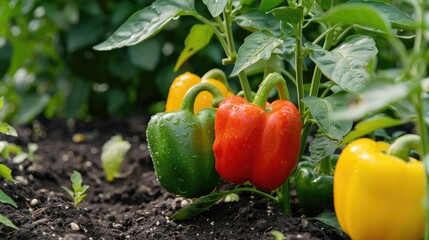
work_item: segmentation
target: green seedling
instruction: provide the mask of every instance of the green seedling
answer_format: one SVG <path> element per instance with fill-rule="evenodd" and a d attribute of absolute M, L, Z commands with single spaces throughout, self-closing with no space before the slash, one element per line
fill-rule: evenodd
<path fill-rule="evenodd" d="M 85 193 L 89 187 L 88 185 L 82 185 L 82 178 L 81 174 L 77 171 L 74 171 L 70 178 L 72 185 L 73 191 L 66 187 L 62 186 L 62 188 L 66 191 L 68 195 L 72 197 L 73 201 L 74 207 L 77 208 L 79 203 L 88 195 Z"/>

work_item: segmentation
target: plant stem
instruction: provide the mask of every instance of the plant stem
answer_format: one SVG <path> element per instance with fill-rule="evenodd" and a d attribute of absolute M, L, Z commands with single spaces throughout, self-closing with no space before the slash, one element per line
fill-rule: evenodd
<path fill-rule="evenodd" d="M 231 21 L 232 13 L 232 1 L 228 1 L 228 3 L 223 13 L 224 18 L 223 22 L 226 36 L 227 49 L 225 49 L 225 53 L 226 52 L 228 57 L 227 59 L 223 59 L 222 62 L 224 65 L 231 64 L 235 63 L 236 59 L 236 51 L 233 37 L 232 28 L 231 29 L 232 23 L 232 19 Z M 238 74 L 238 77 L 245 97 L 249 102 L 253 102 L 253 98 L 249 82 L 246 75 L 244 71 L 243 71 Z"/>
<path fill-rule="evenodd" d="M 278 199 L 269 194 L 266 193 L 258 190 L 254 188 L 244 187 L 239 187 L 241 188 L 237 188 L 229 191 L 232 193 L 233 193 L 241 191 L 245 191 L 255 193 L 272 201 L 276 203 L 278 203 Z"/>
<path fill-rule="evenodd" d="M 295 80 L 296 78 L 297 91 L 298 105 L 301 116 L 302 116 L 305 110 L 304 108 L 305 106 L 302 101 L 304 97 L 304 91 L 303 74 L 303 70 L 302 66 L 303 62 L 302 55 L 302 19 L 294 28 L 295 32 L 296 44 L 295 55 L 296 75 Z"/>
<path fill-rule="evenodd" d="M 415 84 L 420 86 L 418 91 L 413 97 L 414 106 L 417 113 L 417 130 L 421 138 L 421 145 L 422 147 L 421 152 L 424 163 L 426 176 L 426 181 L 425 210 L 426 220 L 424 238 L 425 240 L 429 240 L 429 139 L 428 130 L 425 121 L 425 111 L 422 96 L 421 82 L 424 77 L 426 64 L 425 54 L 427 41 L 426 43 L 424 33 L 426 30 L 426 18 L 425 20 L 427 4 L 425 0 L 416 1 L 415 9 L 416 19 L 419 25 L 416 31 L 416 35 L 413 50 L 414 56 L 417 61 L 411 65 L 411 76 L 415 83 Z"/>
<path fill-rule="evenodd" d="M 228 45 L 223 36 L 222 32 L 220 32 L 215 23 L 196 13 L 192 12 L 190 15 L 194 17 L 198 20 L 208 25 L 213 29 L 216 36 L 221 44 L 223 48 L 226 53 L 228 52 Z"/>
<path fill-rule="evenodd" d="M 280 193 L 278 196 L 278 203 L 282 209 L 282 210 L 287 216 L 291 216 L 290 197 L 290 182 L 289 177 L 283 184 L 281 188 Z"/>

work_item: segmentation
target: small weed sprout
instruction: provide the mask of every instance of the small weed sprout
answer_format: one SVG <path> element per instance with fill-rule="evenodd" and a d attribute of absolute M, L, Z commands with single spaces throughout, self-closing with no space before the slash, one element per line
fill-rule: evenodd
<path fill-rule="evenodd" d="M 82 178 L 81 174 L 77 171 L 74 171 L 70 178 L 72 185 L 73 191 L 66 187 L 62 186 L 62 187 L 67 193 L 67 194 L 71 196 L 73 200 L 74 207 L 77 208 L 79 203 L 88 195 L 85 193 L 89 187 L 88 185 L 83 185 L 82 187 Z"/>

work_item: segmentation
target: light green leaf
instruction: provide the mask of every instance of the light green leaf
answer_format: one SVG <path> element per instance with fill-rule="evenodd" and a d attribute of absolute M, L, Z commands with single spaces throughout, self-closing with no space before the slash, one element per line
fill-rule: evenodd
<path fill-rule="evenodd" d="M 113 137 L 102 146 L 101 160 L 103 169 L 105 174 L 108 181 L 113 181 L 115 174 L 118 172 L 126 154 L 131 147 L 131 146 L 127 141 L 123 140 L 121 136 L 118 135 Z"/>
<path fill-rule="evenodd" d="M 284 41 L 273 36 L 273 34 L 268 31 L 259 31 L 251 34 L 244 40 L 244 42 L 239 49 L 238 52 L 236 63 L 232 72 L 230 76 L 235 76 L 248 67 L 262 59 L 267 60 L 269 59 L 274 49 L 282 44 Z"/>
<path fill-rule="evenodd" d="M 74 198 L 74 194 L 75 195 L 73 191 L 66 187 L 62 186 L 61 188 L 63 188 L 67 193 L 70 197 Z"/>
<path fill-rule="evenodd" d="M 317 124 L 324 133 L 328 135 L 333 139 L 340 139 L 351 130 L 353 122 L 351 121 L 340 121 L 333 119 L 333 112 L 339 109 L 344 109 L 347 105 L 347 99 L 351 99 L 351 95 L 343 91 L 330 96 L 323 99 L 317 97 L 311 96 L 306 97 L 302 100 L 309 109 L 313 117 Z"/>
<path fill-rule="evenodd" d="M 303 16 L 303 9 L 300 7 L 296 8 L 290 7 L 279 7 L 270 11 L 274 16 L 276 18 L 282 21 L 295 25 L 302 20 Z"/>
<path fill-rule="evenodd" d="M 367 69 L 367 65 L 370 63 L 371 59 L 375 57 L 378 51 L 374 41 L 370 36 L 359 35 L 361 36 L 352 36 L 347 38 L 345 42 L 336 48 L 329 52 L 319 46 L 308 43 L 304 45 L 311 51 L 310 57 L 321 70 L 324 75 L 336 83 L 345 90 L 352 92 L 358 92 L 369 82 L 369 75 Z"/>
<path fill-rule="evenodd" d="M 10 168 L 3 164 L 0 164 L 0 176 L 1 176 L 7 180 L 7 181 L 11 182 L 15 181 L 14 180 L 11 174 L 12 172 L 12 170 Z"/>
<path fill-rule="evenodd" d="M 2 110 L 4 105 L 4 98 L 2 95 L 0 98 L 0 110 Z"/>
<path fill-rule="evenodd" d="M 82 181 L 82 177 L 80 173 L 81 172 L 75 171 L 73 171 L 73 173 L 70 178 L 70 179 L 72 183 L 72 187 L 75 193 L 78 193 L 81 188 Z"/>
<path fill-rule="evenodd" d="M 224 199 L 224 202 L 238 202 L 240 199 L 239 195 L 235 193 L 231 193 L 227 195 L 226 195 Z"/>
<path fill-rule="evenodd" d="M 220 200 L 230 193 L 230 192 L 226 191 L 228 192 L 214 192 L 209 195 L 201 197 L 197 199 L 193 202 L 189 204 L 174 214 L 173 214 L 171 218 L 178 221 L 183 221 L 188 220 L 208 209 Z"/>
<path fill-rule="evenodd" d="M 78 195 L 85 193 L 89 188 L 89 186 L 87 185 L 83 185 L 79 190 L 78 194 L 79 193 Z"/>
<path fill-rule="evenodd" d="M 343 236 L 344 234 L 342 230 L 334 213 L 328 212 L 324 212 L 315 217 L 309 218 L 306 219 L 311 220 L 317 220 L 332 228 L 336 230 L 339 235 Z"/>
<path fill-rule="evenodd" d="M 311 142 L 309 146 L 309 149 L 311 156 L 312 161 L 318 162 L 325 158 L 334 154 L 339 142 L 338 140 L 333 140 L 327 137 L 326 135 L 318 133 L 315 137 Z"/>
<path fill-rule="evenodd" d="M 409 95 L 412 90 L 412 86 L 406 82 L 397 83 L 393 84 L 389 82 L 381 82 L 374 80 L 373 84 L 369 84 L 362 92 L 357 95 L 353 101 L 350 101 L 349 107 L 347 109 L 341 110 L 334 112 L 333 117 L 336 120 L 357 120 L 362 118 L 370 113 L 375 113 L 379 111 L 384 109 L 391 104 L 405 98 Z"/>
<path fill-rule="evenodd" d="M 209 44 L 212 37 L 214 33 L 213 29 L 210 26 L 201 24 L 196 24 L 191 28 L 190 32 L 186 38 L 185 41 L 185 47 L 181 53 L 178 59 L 174 68 L 174 71 L 177 71 L 184 62 L 197 52 L 205 47 Z"/>
<path fill-rule="evenodd" d="M 0 133 L 1 133 L 12 136 L 16 137 L 17 136 L 17 132 L 16 131 L 13 127 L 6 123 L 2 122 L 0 122 Z"/>
<path fill-rule="evenodd" d="M 283 233 L 279 231 L 275 230 L 274 230 L 270 232 L 272 236 L 273 236 L 275 240 L 281 240 L 285 239 L 285 237 Z"/>
<path fill-rule="evenodd" d="M 110 37 L 105 41 L 95 46 L 94 49 L 100 51 L 105 50 L 109 50 L 126 46 L 129 46 L 137 44 L 153 36 L 161 30 L 171 21 L 176 17 L 187 14 L 195 11 L 194 0 L 183 0 L 179 1 L 173 0 L 157 0 L 149 6 L 135 13 Z"/>
<path fill-rule="evenodd" d="M 387 20 L 383 17 L 379 11 L 373 7 L 362 4 L 356 4 L 348 5 L 346 4 L 338 6 L 333 9 L 326 15 L 317 18 L 313 18 L 313 21 L 320 21 L 329 23 L 334 24 L 338 23 L 349 24 L 354 24 L 371 28 L 376 29 L 385 33 L 391 33 L 390 25 Z"/>
<path fill-rule="evenodd" d="M 235 17 L 235 22 L 236 22 L 238 26 L 249 31 L 256 32 L 254 31 L 267 30 L 272 31 L 274 35 L 278 35 L 280 32 L 280 21 L 274 18 L 271 14 L 267 14 L 263 12 L 259 11 L 255 9 L 253 9 L 246 12 Z"/>
<path fill-rule="evenodd" d="M 417 26 L 417 24 L 415 20 L 395 7 L 387 3 L 380 2 L 374 1 L 359 1 L 353 0 L 349 2 L 348 1 L 347 5 L 354 5 L 369 6 L 374 8 L 378 10 L 381 15 L 391 23 L 392 27 L 402 29 L 410 30 L 414 30 Z"/>
<path fill-rule="evenodd" d="M 398 119 L 395 119 L 388 116 L 384 114 L 379 114 L 359 122 L 355 127 L 354 130 L 345 136 L 340 144 L 340 146 L 342 146 L 352 141 L 353 140 L 363 136 L 371 133 L 379 129 L 398 126 L 404 124 L 404 122 Z"/>
<path fill-rule="evenodd" d="M 76 198 L 76 203 L 80 203 L 87 195 L 88 194 L 81 194 L 83 195 L 78 195 L 80 196 Z"/>
<path fill-rule="evenodd" d="M 216 17 L 220 15 L 223 11 L 228 1 L 229 0 L 203 0 L 203 2 L 207 7 L 212 17 Z"/>
<path fill-rule="evenodd" d="M 0 223 L 4 224 L 6 226 L 13 228 L 17 230 L 19 229 L 10 219 L 5 216 L 1 214 L 0 215 Z"/>
<path fill-rule="evenodd" d="M 5 203 L 3 204 L 8 204 L 16 208 L 18 208 L 18 207 L 15 201 L 4 192 L 1 189 L 0 192 L 0 202 Z"/>

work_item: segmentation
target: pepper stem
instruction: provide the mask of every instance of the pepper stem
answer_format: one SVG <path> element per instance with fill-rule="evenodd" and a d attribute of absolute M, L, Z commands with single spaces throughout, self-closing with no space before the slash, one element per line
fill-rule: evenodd
<path fill-rule="evenodd" d="M 319 163 L 318 171 L 320 175 L 333 175 L 333 172 L 331 160 L 331 156 L 328 156 L 320 160 L 320 165 Z"/>
<path fill-rule="evenodd" d="M 207 72 L 202 76 L 202 80 L 213 79 L 215 79 L 219 81 L 225 85 L 228 89 L 230 89 L 228 83 L 226 74 L 221 69 L 215 68 L 211 70 L 210 70 Z"/>
<path fill-rule="evenodd" d="M 190 113 L 194 113 L 193 108 L 194 110 L 194 104 L 197 97 L 200 92 L 206 91 L 210 92 L 213 96 L 212 107 L 217 107 L 218 105 L 223 99 L 224 98 L 221 92 L 215 87 L 211 84 L 209 83 L 203 82 L 194 86 L 187 91 L 184 97 L 182 104 L 182 110 L 186 110 L 192 112 Z"/>
<path fill-rule="evenodd" d="M 408 161 L 409 157 L 409 153 L 411 149 L 416 149 L 414 150 L 420 151 L 421 149 L 421 137 L 417 135 L 413 134 L 407 134 L 398 138 L 390 147 L 387 152 L 387 154 L 395 156 L 400 158 L 406 161 Z"/>
<path fill-rule="evenodd" d="M 287 178 L 281 187 L 280 192 L 278 196 L 278 203 L 280 206 L 284 214 L 288 216 L 291 216 L 290 194 L 290 182 L 289 178 Z"/>
<path fill-rule="evenodd" d="M 283 100 L 289 100 L 289 96 L 288 91 L 285 80 L 279 73 L 270 73 L 266 77 L 261 84 L 253 102 L 255 104 L 265 109 L 265 104 L 268 98 L 270 91 L 276 86 L 279 94 L 279 98 Z"/>

